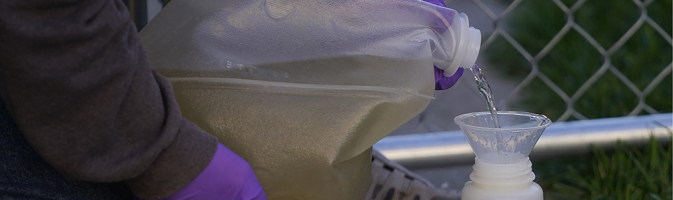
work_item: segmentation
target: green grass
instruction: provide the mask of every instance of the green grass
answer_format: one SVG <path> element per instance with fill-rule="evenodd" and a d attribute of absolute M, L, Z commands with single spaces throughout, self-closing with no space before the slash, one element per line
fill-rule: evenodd
<path fill-rule="evenodd" d="M 593 147 L 593 156 L 576 158 L 560 159 L 537 162 L 532 165 L 537 176 L 536 181 L 544 188 L 545 200 L 573 200 L 584 199 L 607 200 L 668 200 L 672 199 L 671 170 L 671 160 L 672 156 L 671 145 L 664 146 L 652 138 L 644 148 L 635 148 L 617 141 L 614 151 L 607 151 Z"/>
<path fill-rule="evenodd" d="M 611 200 L 672 199 L 671 142 L 664 146 L 652 139 L 644 147 L 638 148 L 617 142 L 611 151 L 593 147 L 593 154 L 589 156 L 541 161 L 533 164 L 538 183 L 543 187 L 546 200 L 578 200 L 582 199 Z M 652 26 L 645 23 L 617 50 L 605 57 L 584 37 L 573 28 L 543 57 L 537 63 L 540 71 L 569 96 L 573 96 L 591 76 L 605 64 L 611 65 L 618 70 L 642 92 L 672 61 L 672 47 Z M 535 57 L 567 23 L 568 16 L 551 0 L 524 0 L 503 20 L 502 26 L 526 51 Z M 613 47 L 640 17 L 641 11 L 632 0 L 587 0 L 572 16 L 575 22 L 593 38 L 601 48 L 607 50 Z M 638 104 L 641 98 L 619 79 L 619 75 L 609 70 L 572 104 L 575 110 L 588 118 L 618 117 L 628 115 Z M 537 76 L 521 93 L 521 100 L 508 105 L 510 110 L 521 110 L 544 114 L 556 121 L 566 111 L 567 103 Z M 531 71 L 531 63 L 500 35 L 484 52 L 485 57 L 495 66 L 497 72 L 517 81 L 523 80 Z M 672 75 L 668 74 L 643 100 L 656 111 L 664 113 L 673 111 Z M 668 36 L 672 35 L 671 0 L 654 0 L 645 10 L 649 17 L 663 28 Z M 566 6 L 571 7 L 578 0 L 561 0 Z M 500 0 L 508 6 L 511 0 Z"/>
<path fill-rule="evenodd" d="M 646 23 L 620 48 L 608 57 L 604 57 L 595 47 L 576 30 L 571 29 L 547 55 L 537 62 L 540 70 L 568 96 L 572 96 L 606 61 L 617 69 L 642 92 L 656 76 L 672 62 L 671 45 L 650 25 Z M 504 19 L 503 28 L 527 51 L 535 57 L 566 24 L 566 15 L 552 0 L 525 0 Z M 604 49 L 610 49 L 634 24 L 640 16 L 640 10 L 632 0 L 588 0 L 572 16 L 575 22 L 596 40 L 599 46 Z M 575 101 L 573 107 L 580 113 L 588 118 L 618 117 L 629 114 L 639 103 L 639 97 L 611 71 L 609 70 Z M 522 110 L 544 114 L 556 121 L 565 111 L 567 104 L 539 78 L 535 78 L 532 83 L 523 90 L 522 100 L 510 105 L 510 110 Z M 500 35 L 493 44 L 484 50 L 484 55 L 501 73 L 515 81 L 520 81 L 531 72 L 531 64 L 510 44 Z M 644 98 L 644 102 L 659 112 L 672 112 L 672 99 L 671 74 L 668 74 L 662 82 L 648 95 Z M 666 31 L 671 36 L 671 0 L 654 0 L 646 9 L 648 15 Z M 577 0 L 561 0 L 570 8 Z M 507 4 L 512 1 L 502 1 Z"/>

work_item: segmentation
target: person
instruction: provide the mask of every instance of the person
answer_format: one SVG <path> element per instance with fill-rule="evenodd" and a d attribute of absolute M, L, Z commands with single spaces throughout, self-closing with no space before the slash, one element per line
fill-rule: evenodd
<path fill-rule="evenodd" d="M 173 94 L 170 82 L 150 68 L 148 61 L 125 6 L 120 0 L 61 0 L 57 1 L 37 0 L 5 0 L 0 2 L 0 150 L 0 199 L 230 199 L 266 199 L 265 195 L 249 165 L 245 161 L 181 115 Z M 449 89 L 462 74 L 462 70 L 450 77 L 444 77 L 441 69 L 435 68 L 436 90 Z"/>
<path fill-rule="evenodd" d="M 218 142 L 216 138 L 205 132 L 182 116 L 173 95 L 170 82 L 152 70 L 137 35 L 137 31 L 124 4 L 119 0 L 0 0 L 0 92 L 3 104 L 0 110 L 0 199 L 132 199 L 134 195 L 139 199 L 267 199 L 250 166 L 241 158 Z"/>

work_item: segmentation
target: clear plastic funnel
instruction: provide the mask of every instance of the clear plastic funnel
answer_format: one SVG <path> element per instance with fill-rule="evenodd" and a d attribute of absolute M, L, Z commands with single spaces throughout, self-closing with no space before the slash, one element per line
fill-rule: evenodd
<path fill-rule="evenodd" d="M 460 126 L 470 145 L 479 160 L 486 163 L 501 164 L 509 164 L 519 162 L 527 158 L 533 148 L 546 127 L 550 126 L 551 122 L 546 116 L 525 112 L 505 111 L 498 112 L 498 117 L 501 128 L 492 128 L 494 123 L 490 112 L 483 112 L 469 113 L 458 116 L 454 119 L 455 123 Z"/>

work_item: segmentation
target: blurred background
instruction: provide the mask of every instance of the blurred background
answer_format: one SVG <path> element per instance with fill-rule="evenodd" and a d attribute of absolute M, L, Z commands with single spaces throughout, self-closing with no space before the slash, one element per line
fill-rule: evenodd
<path fill-rule="evenodd" d="M 471 26 L 481 30 L 483 36 L 480 56 L 477 63 L 485 74 L 491 86 L 499 110 L 515 110 L 544 114 L 555 122 L 560 122 L 631 116 L 644 116 L 672 112 L 672 45 L 671 38 L 672 0 L 444 0 L 449 8 L 468 14 Z M 669 140 L 663 143 L 655 141 L 639 146 L 631 146 L 615 143 L 613 148 L 607 149 L 594 148 L 591 154 L 571 158 L 542 160 L 534 164 L 539 183 L 545 190 L 545 199 L 671 199 L 671 149 Z M 452 89 L 435 92 L 435 98 L 423 112 L 396 130 L 390 135 L 402 135 L 444 132 L 459 130 L 453 119 L 456 115 L 479 111 L 486 111 L 486 104 L 478 92 L 470 73 L 466 73 Z M 414 170 L 443 189 L 457 194 L 471 171 L 471 165 L 456 166 L 439 166 L 434 168 Z M 131 14 L 139 30 L 153 18 L 169 0 L 125 0 Z"/>
<path fill-rule="evenodd" d="M 489 81 L 499 110 L 522 110 L 546 115 L 554 122 L 663 113 L 671 113 L 671 1 L 663 0 L 646 1 L 618 0 L 607 1 L 599 0 L 537 0 L 509 1 L 454 0 L 446 2 L 448 6 L 469 16 L 471 25 L 481 30 L 483 35 L 481 53 L 477 64 L 482 68 Z M 396 131 L 395 134 L 436 132 L 459 129 L 451 120 L 456 116 L 463 113 L 486 110 L 484 102 L 468 74 L 460 79 L 460 83 L 449 90 L 436 92 L 436 98 L 421 115 Z"/>

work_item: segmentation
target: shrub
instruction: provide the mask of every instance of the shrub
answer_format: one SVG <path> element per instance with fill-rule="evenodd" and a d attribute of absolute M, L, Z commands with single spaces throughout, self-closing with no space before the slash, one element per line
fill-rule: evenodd
<path fill-rule="evenodd" d="M 539 70 L 570 97 L 607 61 L 617 69 L 641 91 L 671 63 L 671 45 L 650 24 L 644 23 L 624 45 L 605 59 L 595 47 L 576 30 L 571 29 L 548 54 L 538 61 Z M 525 0 L 503 21 L 504 29 L 528 52 L 535 57 L 563 27 L 566 23 L 566 15 L 552 0 Z M 573 15 L 574 21 L 596 40 L 601 47 L 608 50 L 633 26 L 640 16 L 639 7 L 631 0 L 587 0 Z M 639 97 L 609 69 L 591 87 L 574 102 L 574 109 L 586 118 L 597 118 L 623 116 L 628 114 L 639 104 Z M 567 106 L 564 100 L 537 77 L 523 91 L 521 100 L 508 106 L 512 109 L 525 110 L 546 115 L 556 121 L 566 110 Z M 516 80 L 522 80 L 531 70 L 531 64 L 510 44 L 500 35 L 485 51 L 486 58 L 503 73 Z M 672 112 L 671 73 L 644 98 L 645 103 L 658 112 Z M 670 37 L 671 33 L 671 0 L 654 0 L 646 9 L 648 16 L 663 28 Z M 575 0 L 561 0 L 570 8 Z M 643 111 L 636 114 L 647 114 Z"/>
<path fill-rule="evenodd" d="M 644 148 L 633 148 L 620 142 L 616 143 L 614 151 L 608 151 L 594 147 L 593 156 L 568 159 L 559 159 L 537 162 L 533 166 L 537 177 L 537 181 L 544 189 L 545 199 L 551 200 L 602 199 L 629 199 L 638 200 L 643 199 L 660 200 L 672 198 L 671 167 L 672 148 L 669 142 L 666 147 L 652 138 Z"/>

